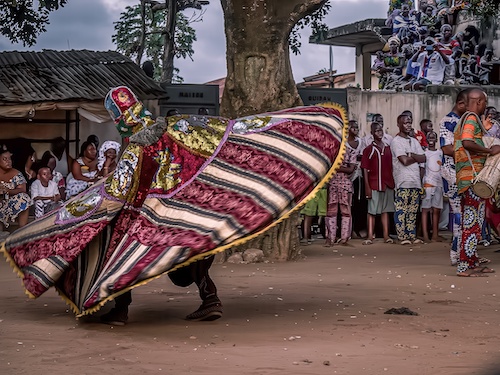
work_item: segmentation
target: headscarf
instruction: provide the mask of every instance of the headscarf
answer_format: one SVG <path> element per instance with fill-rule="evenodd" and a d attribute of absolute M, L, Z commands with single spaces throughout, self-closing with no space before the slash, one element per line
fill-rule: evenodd
<path fill-rule="evenodd" d="M 101 146 L 99 150 L 98 162 L 97 166 L 98 170 L 101 170 L 104 164 L 106 159 L 105 152 L 110 149 L 115 149 L 118 157 L 119 152 L 121 147 L 119 143 L 114 141 L 105 141 Z"/>
<path fill-rule="evenodd" d="M 392 36 L 388 39 L 387 44 L 389 45 L 392 43 L 390 42 L 395 42 L 398 46 L 398 48 L 401 44 L 401 43 L 400 39 L 396 36 Z"/>

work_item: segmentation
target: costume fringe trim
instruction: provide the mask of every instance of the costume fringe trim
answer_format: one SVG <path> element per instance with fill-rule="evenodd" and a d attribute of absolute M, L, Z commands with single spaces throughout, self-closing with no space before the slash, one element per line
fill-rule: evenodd
<path fill-rule="evenodd" d="M 12 268 L 13 272 L 17 274 L 21 279 L 21 284 L 23 288 L 25 294 L 31 299 L 36 299 L 37 297 L 35 296 L 24 287 L 24 283 L 22 281 L 23 277 L 24 279 L 24 274 L 20 268 L 19 268 L 5 248 L 5 245 L 6 241 L 2 241 L 0 249 L 0 252 L 3 253 L 7 263 L 9 263 Z"/>

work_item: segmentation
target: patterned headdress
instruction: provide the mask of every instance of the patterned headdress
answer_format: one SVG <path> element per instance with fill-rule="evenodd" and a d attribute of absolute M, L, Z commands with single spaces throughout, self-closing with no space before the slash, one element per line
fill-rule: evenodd
<path fill-rule="evenodd" d="M 114 149 L 116 150 L 116 154 L 119 155 L 121 147 L 119 143 L 117 142 L 108 140 L 103 143 L 99 150 L 98 161 L 98 170 L 101 170 L 106 160 L 105 152 L 110 149 Z"/>
<path fill-rule="evenodd" d="M 139 101 L 131 89 L 125 86 L 119 86 L 110 90 L 106 96 L 104 102 L 105 107 L 114 121 L 119 132 L 122 137 L 129 137 L 143 129 L 154 124 L 154 120 L 151 118 L 152 114 L 144 107 L 143 103 Z"/>

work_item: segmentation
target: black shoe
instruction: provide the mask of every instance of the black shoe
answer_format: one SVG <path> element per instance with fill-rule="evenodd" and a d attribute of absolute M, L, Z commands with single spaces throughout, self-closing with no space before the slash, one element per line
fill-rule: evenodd
<path fill-rule="evenodd" d="M 115 307 L 105 314 L 100 317 L 101 322 L 105 324 L 113 325 L 118 326 L 123 326 L 127 323 L 128 319 L 128 308 L 119 308 Z"/>
<path fill-rule="evenodd" d="M 213 321 L 219 319 L 222 315 L 223 311 L 222 310 L 222 304 L 219 302 L 207 306 L 203 304 L 194 312 L 186 316 L 186 320 L 193 321 Z"/>

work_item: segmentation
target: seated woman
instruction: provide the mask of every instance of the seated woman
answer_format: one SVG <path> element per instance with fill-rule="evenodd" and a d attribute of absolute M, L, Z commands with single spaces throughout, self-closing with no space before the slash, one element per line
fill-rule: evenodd
<path fill-rule="evenodd" d="M 400 51 L 400 46 L 401 42 L 395 35 L 388 40 L 389 51 L 384 55 L 384 66 L 379 68 L 378 71 L 381 76 L 379 80 L 379 89 L 393 89 L 395 85 L 402 77 L 402 70 L 404 66 L 405 60 L 404 55 Z"/>
<path fill-rule="evenodd" d="M 30 197 L 26 192 L 26 187 L 27 183 L 25 178 L 20 171 L 12 167 L 12 155 L 5 145 L 0 145 L 0 231 L 9 226 L 10 222 L 14 222 L 17 217 L 19 217 L 19 227 L 26 225 L 28 221 L 28 208 L 32 205 L 32 201 Z"/>
<path fill-rule="evenodd" d="M 99 176 L 104 177 L 110 174 L 116 169 L 117 165 L 118 156 L 121 147 L 119 143 L 114 141 L 105 141 L 102 145 L 99 150 L 98 162 L 97 167 L 99 172 Z"/>
<path fill-rule="evenodd" d="M 97 180 L 97 151 L 93 142 L 86 141 L 81 145 L 79 157 L 72 162 L 71 175 L 68 175 L 68 180 L 66 186 L 66 198 L 69 198 L 78 194 L 86 189 Z"/>

